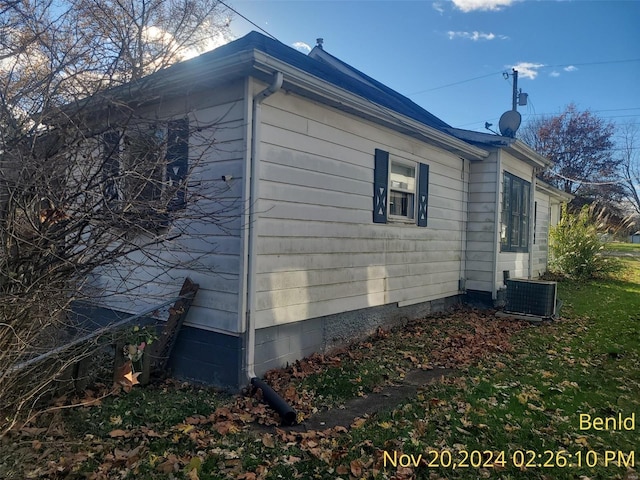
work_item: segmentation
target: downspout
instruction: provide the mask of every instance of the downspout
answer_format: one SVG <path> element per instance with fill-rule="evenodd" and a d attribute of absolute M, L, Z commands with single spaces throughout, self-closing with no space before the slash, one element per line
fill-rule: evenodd
<path fill-rule="evenodd" d="M 536 179 L 537 168 L 533 166 L 531 181 L 529 221 L 529 247 L 528 270 L 528 278 L 533 279 L 533 271 L 534 249 L 535 247 L 533 241 L 535 233 L 535 201 Z"/>
<path fill-rule="evenodd" d="M 498 256 L 500 251 L 501 239 L 501 215 L 502 213 L 500 208 L 501 202 L 502 168 L 501 155 L 502 150 L 498 149 L 496 153 L 496 185 L 495 190 L 496 194 L 495 203 L 494 232 L 494 243 L 495 247 L 493 251 L 492 268 L 492 300 L 497 300 L 497 289 L 498 291 L 497 280 Z"/>
<path fill-rule="evenodd" d="M 252 385 L 262 390 L 264 400 L 279 413 L 283 424 L 290 425 L 296 422 L 296 412 L 270 387 L 258 378 L 255 372 L 255 337 L 256 283 L 255 278 L 257 250 L 257 227 L 258 215 L 256 208 L 260 193 L 259 191 L 261 127 L 261 105 L 264 100 L 281 89 L 283 82 L 283 73 L 275 72 L 273 80 L 269 86 L 253 97 L 250 171 L 249 228 L 249 260 L 247 270 L 247 285 L 246 338 L 247 339 L 245 365 L 247 378 Z"/>
<path fill-rule="evenodd" d="M 462 165 L 461 179 L 462 181 L 462 201 L 464 206 L 463 213 L 463 219 L 461 229 L 461 256 L 459 282 L 459 293 L 466 294 L 466 279 L 467 273 L 466 269 L 468 249 L 467 240 L 467 234 L 469 223 L 469 194 L 470 172 L 470 162 L 468 163 L 466 159 L 461 157 Z"/>

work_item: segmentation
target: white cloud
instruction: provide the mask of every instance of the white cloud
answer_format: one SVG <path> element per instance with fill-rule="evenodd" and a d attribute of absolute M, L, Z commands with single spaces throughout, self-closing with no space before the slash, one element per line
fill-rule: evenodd
<path fill-rule="evenodd" d="M 552 71 L 549 75 L 549 76 L 554 77 L 559 77 L 560 75 L 560 73 L 554 70 L 555 71 Z"/>
<path fill-rule="evenodd" d="M 469 12 L 479 10 L 484 11 L 488 10 L 492 11 L 496 11 L 513 4 L 515 0 L 451 0 L 456 7 L 460 10 L 464 12 Z"/>
<path fill-rule="evenodd" d="M 511 67 L 516 70 L 517 70 L 520 77 L 523 78 L 535 79 L 539 72 L 537 70 L 545 66 L 544 64 L 527 62 L 521 62 Z"/>
<path fill-rule="evenodd" d="M 445 13 L 444 12 L 444 8 L 441 2 L 433 2 L 432 4 L 432 8 L 441 14 Z"/>
<path fill-rule="evenodd" d="M 293 47 L 300 51 L 306 51 L 307 53 L 311 51 L 312 48 L 307 44 L 305 42 L 299 41 L 292 44 Z"/>
<path fill-rule="evenodd" d="M 215 49 L 228 43 L 233 40 L 233 38 L 229 38 L 222 32 L 218 31 L 211 36 L 207 37 L 206 42 L 198 47 L 191 47 L 186 50 L 181 56 L 181 60 L 185 60 L 193 58 L 201 54 Z"/>
<path fill-rule="evenodd" d="M 573 66 L 574 65 L 570 65 L 566 67 L 565 66 L 564 71 L 568 72 L 572 72 L 577 70 L 577 67 Z"/>
<path fill-rule="evenodd" d="M 497 35 L 491 32 L 487 33 L 475 31 L 471 32 L 461 31 L 448 31 L 447 34 L 450 40 L 457 38 L 468 39 L 473 41 L 486 40 L 493 40 L 497 38 L 503 40 L 508 39 L 508 37 L 504 35 Z"/>

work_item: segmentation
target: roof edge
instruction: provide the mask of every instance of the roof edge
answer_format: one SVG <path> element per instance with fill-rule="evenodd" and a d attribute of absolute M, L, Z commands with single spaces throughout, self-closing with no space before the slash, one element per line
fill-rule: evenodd
<path fill-rule="evenodd" d="M 387 124 L 396 126 L 395 130 L 402 132 L 408 129 L 420 134 L 442 148 L 466 156 L 471 160 L 481 160 L 490 154 L 486 150 L 471 144 L 448 133 L 426 125 L 389 108 L 376 103 L 323 80 L 266 53 L 259 50 L 254 50 L 255 58 L 255 68 L 271 75 L 277 71 L 281 71 L 284 75 L 285 89 L 287 85 L 304 90 L 362 112 L 372 118 L 382 120 Z"/>
<path fill-rule="evenodd" d="M 523 142 L 521 140 L 515 139 L 515 141 L 506 148 L 518 158 L 534 166 L 534 167 L 545 168 L 551 166 L 552 162 L 550 160 L 534 151 L 533 149 Z"/>
<path fill-rule="evenodd" d="M 563 201 L 568 202 L 572 201 L 576 197 L 571 194 L 559 189 L 540 179 L 536 179 L 536 189 L 539 189 L 544 192 Z"/>

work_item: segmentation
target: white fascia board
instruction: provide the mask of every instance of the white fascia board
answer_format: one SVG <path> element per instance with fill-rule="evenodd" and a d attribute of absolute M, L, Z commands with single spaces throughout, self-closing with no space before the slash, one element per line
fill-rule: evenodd
<path fill-rule="evenodd" d="M 270 75 L 277 71 L 283 72 L 285 83 L 311 93 L 315 96 L 324 98 L 335 104 L 339 104 L 351 110 L 360 112 L 370 118 L 377 119 L 383 123 L 401 132 L 408 130 L 418 134 L 428 140 L 449 151 L 453 151 L 470 160 L 481 160 L 490 155 L 487 151 L 469 144 L 450 135 L 416 121 L 399 113 L 377 104 L 324 81 L 260 51 L 254 51 L 255 57 L 255 68 Z"/>
<path fill-rule="evenodd" d="M 569 202 L 574 199 L 574 195 L 570 194 L 548 184 L 537 178 L 536 183 L 536 190 L 540 191 L 562 202 Z"/>
<path fill-rule="evenodd" d="M 520 140 L 516 140 L 512 144 L 504 148 L 517 158 L 524 161 L 530 165 L 541 169 L 553 165 L 550 160 L 536 152 Z"/>
<path fill-rule="evenodd" d="M 183 93 L 185 90 L 185 84 L 188 85 L 187 90 L 195 85 L 201 90 L 203 80 L 209 83 L 217 83 L 223 80 L 232 79 L 247 74 L 251 67 L 254 55 L 253 52 L 241 52 L 240 54 L 224 57 L 212 62 L 210 61 L 205 64 L 200 65 L 190 64 L 198 59 L 196 58 L 184 64 L 184 70 L 179 70 L 181 63 L 169 68 L 176 68 L 175 72 L 167 71 L 167 77 L 158 80 L 157 83 L 151 83 L 151 88 L 160 88 L 172 86 L 179 87 Z"/>

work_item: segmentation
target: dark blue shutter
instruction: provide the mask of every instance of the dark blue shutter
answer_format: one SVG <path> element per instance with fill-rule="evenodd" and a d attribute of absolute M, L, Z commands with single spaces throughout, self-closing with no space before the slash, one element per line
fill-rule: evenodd
<path fill-rule="evenodd" d="M 375 149 L 374 184 L 373 207 L 373 223 L 387 223 L 387 209 L 388 185 L 389 153 L 383 150 Z"/>
<path fill-rule="evenodd" d="M 416 221 L 418 227 L 426 227 L 427 225 L 428 190 L 429 172 L 429 166 L 425 164 L 419 163 L 418 184 L 418 213 Z"/>
<path fill-rule="evenodd" d="M 103 160 L 102 169 L 103 191 L 105 202 L 109 205 L 118 200 L 118 187 L 117 183 L 120 169 L 119 161 L 120 137 L 119 133 L 115 131 L 111 131 L 103 134 Z"/>
<path fill-rule="evenodd" d="M 189 135 L 189 120 L 187 118 L 170 121 L 168 122 L 167 141 L 167 180 L 171 191 L 175 193 L 168 203 L 168 209 L 172 211 L 185 208 L 186 204 L 186 180 L 189 166 L 188 161 Z"/>

